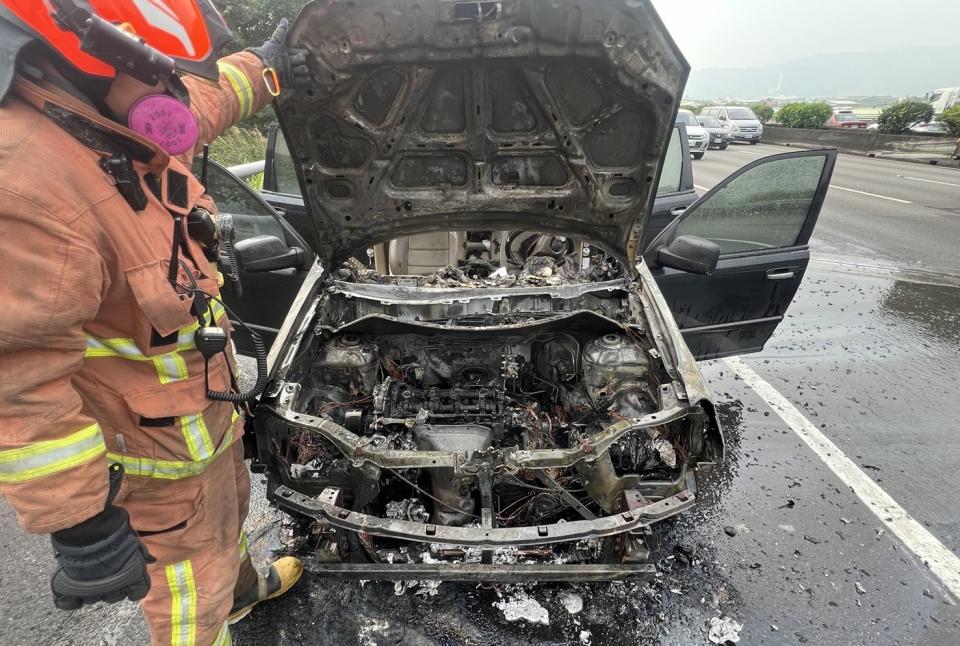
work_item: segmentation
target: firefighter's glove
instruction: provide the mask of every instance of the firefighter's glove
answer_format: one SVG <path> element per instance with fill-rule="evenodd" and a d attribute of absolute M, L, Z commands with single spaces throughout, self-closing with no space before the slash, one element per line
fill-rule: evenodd
<path fill-rule="evenodd" d="M 111 491 L 104 511 L 74 527 L 52 533 L 51 539 L 59 566 L 52 577 L 51 586 L 56 607 L 63 610 L 75 610 L 86 604 L 101 602 L 113 603 L 126 599 L 137 601 L 145 597 L 150 588 L 150 581 L 147 572 L 147 564 L 155 562 L 131 527 L 127 511 L 112 504 L 122 476 L 122 469 L 115 465 L 111 469 Z"/>
<path fill-rule="evenodd" d="M 249 50 L 258 56 L 266 66 L 277 70 L 282 87 L 291 88 L 297 88 L 309 85 L 310 79 L 310 70 L 307 62 L 309 54 L 307 50 L 287 47 L 286 43 L 289 24 L 287 19 L 283 18 L 269 39 L 259 47 L 249 48 Z"/>

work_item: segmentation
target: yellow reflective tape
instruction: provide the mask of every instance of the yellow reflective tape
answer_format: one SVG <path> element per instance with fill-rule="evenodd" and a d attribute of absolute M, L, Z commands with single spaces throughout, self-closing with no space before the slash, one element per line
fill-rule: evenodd
<path fill-rule="evenodd" d="M 185 461 L 159 460 L 132 456 L 125 454 L 107 453 L 108 460 L 122 464 L 128 475 L 171 480 L 181 479 L 197 475 L 203 472 L 208 465 L 232 446 L 234 439 L 233 430 L 231 426 L 218 448 L 211 456 L 203 460 Z"/>
<path fill-rule="evenodd" d="M 188 560 L 166 566 L 165 571 L 168 587 L 171 593 L 171 646 L 195 646 L 196 640 L 196 612 L 197 598 L 196 585 L 193 573 L 191 561 Z"/>
<path fill-rule="evenodd" d="M 238 98 L 240 109 L 240 119 L 245 118 L 251 115 L 253 111 L 254 99 L 254 91 L 250 81 L 244 72 L 232 64 L 220 61 L 218 65 L 219 70 L 228 80 Z"/>
<path fill-rule="evenodd" d="M 188 646 L 195 646 L 196 636 L 196 628 L 197 620 L 196 616 L 197 606 L 197 595 L 196 586 L 191 561 L 187 560 L 184 564 L 187 588 L 189 593 L 188 615 L 187 619 L 190 629 Z"/>
<path fill-rule="evenodd" d="M 177 353 L 166 353 L 168 354 L 159 355 L 152 358 L 161 384 L 167 384 L 174 381 L 183 380 L 189 377 L 185 360 Z"/>
<path fill-rule="evenodd" d="M 213 455 L 215 451 L 212 440 L 202 414 L 196 415 L 188 415 L 180 417 L 181 431 L 185 439 L 191 457 L 194 461 L 198 461 L 206 459 Z"/>
<path fill-rule="evenodd" d="M 106 449 L 101 430 L 98 424 L 92 424 L 64 438 L 32 443 L 25 446 L 0 452 L 0 483 L 17 483 L 54 474 L 83 464 L 105 453 Z"/>
<path fill-rule="evenodd" d="M 200 324 L 195 323 L 180 330 L 178 334 L 178 343 L 175 351 L 157 355 L 149 356 L 141 352 L 135 342 L 131 339 L 102 339 L 86 334 L 86 344 L 85 357 L 90 358 L 116 357 L 136 361 L 149 361 L 153 363 L 161 384 L 165 384 L 175 381 L 186 379 L 188 375 L 186 362 L 179 352 L 195 349 L 194 334 Z"/>
<path fill-rule="evenodd" d="M 213 646 L 232 646 L 232 640 L 229 629 L 228 623 L 224 623 L 222 628 L 216 639 L 213 643 Z"/>
<path fill-rule="evenodd" d="M 239 540 L 239 551 L 241 560 L 245 559 L 249 553 L 249 547 L 247 537 L 244 531 L 241 529 Z"/>
<path fill-rule="evenodd" d="M 171 596 L 171 645 L 178 646 L 184 642 L 183 635 L 184 624 L 183 623 L 183 594 L 178 576 L 177 567 L 178 563 L 166 566 L 165 571 L 168 586 Z"/>

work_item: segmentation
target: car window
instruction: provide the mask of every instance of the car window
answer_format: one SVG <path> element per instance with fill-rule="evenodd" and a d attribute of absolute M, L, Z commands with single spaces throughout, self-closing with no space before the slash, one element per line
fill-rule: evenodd
<path fill-rule="evenodd" d="M 685 110 L 681 110 L 678 114 L 676 121 L 676 123 L 683 123 L 689 126 L 700 126 L 696 116 L 691 112 Z"/>
<path fill-rule="evenodd" d="M 275 141 L 273 161 L 276 187 L 276 192 L 286 194 L 300 196 L 301 191 L 296 173 L 295 166 L 284 136 L 278 130 Z"/>
<path fill-rule="evenodd" d="M 663 166 L 657 190 L 658 195 L 678 192 L 681 187 L 683 155 L 679 128 L 674 127 L 671 136 L 666 157 L 664 160 Z"/>
<path fill-rule="evenodd" d="M 738 176 L 718 192 L 709 196 L 679 224 L 674 235 L 695 235 L 718 243 L 723 254 L 794 246 L 805 222 L 819 184 L 826 158 L 818 155 L 793 157 L 768 162 L 750 169 Z"/>
<path fill-rule="evenodd" d="M 756 120 L 756 115 L 748 108 L 734 108 L 727 111 L 728 118 L 732 120 Z"/>
<path fill-rule="evenodd" d="M 265 203 L 241 180 L 218 164 L 210 163 L 207 172 L 207 192 L 214 200 L 220 213 L 227 213 L 233 215 L 237 241 L 259 235 L 272 235 L 284 240 L 285 236 L 282 227 L 275 218 L 272 209 Z M 193 171 L 199 175 L 199 165 L 195 162 Z"/>
<path fill-rule="evenodd" d="M 704 116 L 700 115 L 698 119 L 701 125 L 707 127 L 719 127 L 720 125 L 717 120 L 710 116 Z"/>

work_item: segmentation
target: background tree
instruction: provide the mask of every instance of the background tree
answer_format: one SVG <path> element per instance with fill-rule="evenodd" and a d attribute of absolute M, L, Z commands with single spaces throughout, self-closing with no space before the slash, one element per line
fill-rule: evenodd
<path fill-rule="evenodd" d="M 286 17 L 292 22 L 303 6 L 307 4 L 307 0 L 231 0 L 227 2 L 222 0 L 216 4 L 229 25 L 235 39 L 226 51 L 230 53 L 262 44 L 273 32 L 282 17 Z"/>
<path fill-rule="evenodd" d="M 690 104 L 681 104 L 680 109 L 689 111 L 698 116 L 701 110 L 703 106 Z"/>
<path fill-rule="evenodd" d="M 294 20 L 308 0 L 228 0 L 220 0 L 217 4 L 233 34 L 233 41 L 223 50 L 223 55 L 260 45 L 271 35 L 282 18 Z M 212 144 L 210 149 L 211 157 L 225 166 L 230 166 L 263 159 L 266 145 L 265 133 L 277 118 L 271 106 L 242 121 L 228 130 Z M 249 184 L 258 190 L 262 187 L 262 173 L 245 179 Z"/>
<path fill-rule="evenodd" d="M 282 18 L 286 17 L 292 22 L 308 0 L 231 0 L 227 1 L 221 0 L 217 5 L 231 29 L 234 39 L 224 51 L 224 55 L 260 45 L 269 38 Z M 254 128 L 264 133 L 276 119 L 272 109 L 268 108 L 252 116 L 237 124 L 242 129 Z"/>
<path fill-rule="evenodd" d="M 960 105 L 959 105 L 946 109 L 941 116 L 940 119 L 950 130 L 952 136 L 960 137 Z"/>
<path fill-rule="evenodd" d="M 822 128 L 832 113 L 832 107 L 824 102 L 816 102 L 804 103 L 800 102 L 784 105 L 776 114 L 777 120 L 781 125 L 792 128 L 800 128 L 813 129 Z"/>
<path fill-rule="evenodd" d="M 883 110 L 877 120 L 879 132 L 886 134 L 902 134 L 908 132 L 911 125 L 918 122 L 927 122 L 932 119 L 934 111 L 932 105 L 923 101 L 907 100 L 895 104 Z"/>
<path fill-rule="evenodd" d="M 768 123 L 774 114 L 774 109 L 765 103 L 757 103 L 750 106 L 750 107 L 756 115 L 759 121 L 763 124 Z"/>

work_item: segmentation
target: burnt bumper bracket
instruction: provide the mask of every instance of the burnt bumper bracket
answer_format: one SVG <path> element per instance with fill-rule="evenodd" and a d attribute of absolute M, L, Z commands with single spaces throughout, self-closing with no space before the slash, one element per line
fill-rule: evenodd
<path fill-rule="evenodd" d="M 540 545 L 571 541 L 594 537 L 613 536 L 641 528 L 687 510 L 695 504 L 695 496 L 687 491 L 616 514 L 594 519 L 525 527 L 499 528 L 479 527 L 458 527 L 382 518 L 356 512 L 324 501 L 332 499 L 333 490 L 327 490 L 319 496 L 313 498 L 280 485 L 274 492 L 273 498 L 280 506 L 302 515 L 316 519 L 345 530 L 410 541 L 491 548 L 511 546 Z"/>
<path fill-rule="evenodd" d="M 401 580 L 432 580 L 503 583 L 563 581 L 609 581 L 633 579 L 650 579 L 656 574 L 656 566 L 652 564 L 529 564 L 494 565 L 478 563 L 441 563 L 435 564 L 375 563 L 324 563 L 311 566 L 310 571 L 317 576 L 342 579 L 378 580 L 396 581 Z"/>

